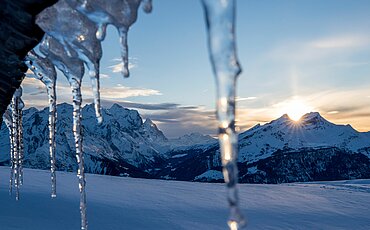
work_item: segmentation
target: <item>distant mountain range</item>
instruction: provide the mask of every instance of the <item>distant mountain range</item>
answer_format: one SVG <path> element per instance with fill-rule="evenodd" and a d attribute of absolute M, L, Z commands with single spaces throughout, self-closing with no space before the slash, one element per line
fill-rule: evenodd
<path fill-rule="evenodd" d="M 292 121 L 287 115 L 264 125 L 257 125 L 239 135 L 239 156 L 238 161 L 240 181 L 252 183 L 276 183 L 302 181 L 370 178 L 370 132 L 361 133 L 355 130 L 349 125 L 336 125 L 326 120 L 317 113 L 308 113 L 302 117 L 299 122 Z M 85 106 L 82 111 L 83 119 L 83 141 L 86 171 L 90 173 L 124 176 L 181 180 L 218 182 L 223 180 L 217 140 L 209 136 L 195 133 L 186 135 L 175 139 L 168 139 L 149 118 L 143 121 L 138 112 L 124 108 L 115 103 L 111 108 L 102 110 L 104 121 L 100 126 L 96 122 L 94 108 L 90 105 Z M 48 109 L 38 110 L 33 107 L 24 111 L 24 125 L 25 167 L 44 169 L 49 169 L 48 130 Z M 72 106 L 65 103 L 58 106 L 56 145 L 57 169 L 64 171 L 77 171 L 72 130 Z M 0 165 L 9 165 L 9 141 L 7 129 L 3 123 L 0 132 L 0 146 L 1 150 Z"/>

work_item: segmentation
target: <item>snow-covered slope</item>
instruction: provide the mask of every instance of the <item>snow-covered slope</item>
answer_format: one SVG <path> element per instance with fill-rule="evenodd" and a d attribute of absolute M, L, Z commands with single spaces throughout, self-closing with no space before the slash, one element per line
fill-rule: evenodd
<path fill-rule="evenodd" d="M 132 229 L 139 230 L 207 229 L 220 230 L 227 229 L 226 222 L 228 215 L 224 184 L 211 184 L 113 177 L 87 174 L 87 213 L 89 229 L 94 230 Z M 300 183 L 276 185 L 239 185 L 239 193 L 241 200 L 241 208 L 248 218 L 248 229 L 322 229 L 329 230 L 334 229 L 367 230 L 370 225 L 369 209 L 370 205 L 370 180 L 356 180 L 352 181 L 324 182 L 320 183 Z M 74 173 L 57 172 L 57 183 L 58 195 L 56 199 L 50 199 L 50 173 L 46 171 L 25 169 L 25 179 L 24 184 L 21 188 L 21 198 L 18 202 L 8 195 L 7 185 L 10 168 L 0 167 L 0 230 L 44 230 L 51 229 L 56 230 L 79 229 L 80 225 L 79 202 L 79 195 L 76 177 Z"/>

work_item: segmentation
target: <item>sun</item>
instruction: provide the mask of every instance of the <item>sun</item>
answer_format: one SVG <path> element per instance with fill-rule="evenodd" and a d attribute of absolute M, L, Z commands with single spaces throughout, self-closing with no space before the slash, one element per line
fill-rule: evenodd
<path fill-rule="evenodd" d="M 285 107 L 283 110 L 291 119 L 298 122 L 303 115 L 312 111 L 312 107 L 311 107 L 306 104 L 301 100 L 297 99 L 294 99 L 286 103 Z"/>

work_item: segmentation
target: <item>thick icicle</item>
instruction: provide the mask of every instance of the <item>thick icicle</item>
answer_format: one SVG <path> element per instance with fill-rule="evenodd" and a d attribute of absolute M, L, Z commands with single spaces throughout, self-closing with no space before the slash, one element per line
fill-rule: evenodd
<path fill-rule="evenodd" d="M 89 70 L 89 75 L 91 79 L 96 115 L 99 124 L 102 122 L 102 118 L 100 108 L 100 96 L 99 67 L 99 63 L 102 56 L 101 42 L 95 37 L 98 30 L 98 26 L 83 15 L 70 7 L 65 0 L 60 0 L 59 2 L 41 12 L 37 17 L 36 22 L 47 34 L 53 37 L 62 44 L 68 55 L 72 56 L 75 51 L 78 56 L 86 65 Z"/>
<path fill-rule="evenodd" d="M 8 108 L 4 113 L 3 117 L 6 125 L 9 131 L 10 147 L 10 172 L 9 189 L 9 193 L 11 196 L 13 187 L 14 169 L 14 152 L 13 154 L 14 148 L 13 150 L 14 146 L 13 142 L 14 140 L 13 128 L 12 113 Z"/>
<path fill-rule="evenodd" d="M 13 149 L 14 171 L 14 183 L 16 191 L 16 200 L 19 200 L 19 193 L 21 166 L 21 161 L 22 161 L 20 153 L 21 153 L 20 133 L 19 130 L 22 129 L 20 122 L 20 116 L 21 118 L 20 111 L 22 110 L 19 108 L 23 106 L 23 102 L 19 102 L 21 101 L 22 92 L 22 88 L 20 86 L 15 92 L 13 96 L 11 105 L 12 113 L 12 120 L 13 126 L 12 124 L 13 142 Z"/>
<path fill-rule="evenodd" d="M 55 146 L 56 112 L 56 72 L 53 64 L 46 58 L 41 57 L 33 51 L 31 51 L 27 54 L 25 62 L 29 69 L 34 73 L 34 77 L 44 83 L 46 87 L 49 103 L 49 146 L 51 173 L 51 197 L 54 198 L 56 197 L 56 167 Z"/>
<path fill-rule="evenodd" d="M 66 0 L 69 4 L 80 12 L 88 17 L 91 21 L 95 22 L 98 28 L 96 36 L 99 40 L 104 40 L 106 31 L 106 27 L 109 23 L 116 27 L 119 33 L 120 37 L 121 49 L 121 53 L 123 65 L 122 73 L 124 77 L 129 77 L 128 58 L 128 54 L 127 35 L 130 27 L 137 19 L 137 12 L 140 5 L 141 1 L 143 2 L 143 8 L 145 12 L 150 13 L 152 10 L 152 0 L 112 0 L 108 1 L 102 0 L 81 0 L 77 1 L 73 0 Z"/>
<path fill-rule="evenodd" d="M 240 210 L 237 186 L 238 176 L 237 163 L 238 153 L 238 136 L 235 131 L 235 92 L 236 80 L 241 71 L 236 54 L 236 49 L 234 28 L 235 24 L 235 0 L 202 0 L 205 13 L 208 36 L 208 44 L 213 71 L 216 78 L 217 90 L 217 115 L 219 126 L 219 135 L 220 148 L 222 159 L 224 179 L 227 186 L 227 197 L 230 208 L 230 215 L 228 223 L 231 230 L 236 230 L 244 226 L 246 222 Z"/>
<path fill-rule="evenodd" d="M 87 229 L 86 206 L 86 200 L 85 183 L 86 185 L 84 170 L 84 158 L 82 150 L 81 118 L 81 107 L 82 103 L 81 90 L 81 84 L 82 78 L 84 74 L 84 69 L 82 61 L 80 61 L 76 53 L 72 52 L 68 55 L 68 54 L 60 43 L 55 39 L 47 35 L 46 34 L 39 48 L 42 53 L 60 70 L 64 73 L 68 80 L 72 89 L 73 99 L 73 132 L 75 141 L 76 155 L 77 160 L 79 168 L 77 175 L 79 180 L 80 200 L 81 225 L 81 229 Z"/>

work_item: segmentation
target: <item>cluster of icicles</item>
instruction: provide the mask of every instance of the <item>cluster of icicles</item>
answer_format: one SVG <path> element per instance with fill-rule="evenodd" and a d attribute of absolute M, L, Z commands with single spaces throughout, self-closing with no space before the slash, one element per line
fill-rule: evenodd
<path fill-rule="evenodd" d="M 85 71 L 85 65 L 91 81 L 94 99 L 95 110 L 98 123 L 103 122 L 100 110 L 99 75 L 99 63 L 102 56 L 101 42 L 105 37 L 107 24 L 110 24 L 117 28 L 120 38 L 123 67 L 122 73 L 124 77 L 129 77 L 127 35 L 130 26 L 136 21 L 139 6 L 142 5 L 145 12 L 149 13 L 152 9 L 151 0 L 60 0 L 54 5 L 46 9 L 37 16 L 36 23 L 45 31 L 45 35 L 38 47 L 28 53 L 24 62 L 34 74 L 33 77 L 43 82 L 46 86 L 49 102 L 49 135 L 51 174 L 51 197 L 56 197 L 55 137 L 56 127 L 56 80 L 57 76 L 55 67 L 61 71 L 68 80 L 71 88 L 73 101 L 73 130 L 78 168 L 77 176 L 79 181 L 80 199 L 81 229 L 87 229 L 84 159 L 82 148 L 81 119 L 81 107 L 82 103 L 81 84 Z M 235 131 L 235 87 L 237 77 L 241 71 L 237 60 L 236 53 L 234 28 L 235 16 L 235 0 L 202 0 L 205 14 L 208 36 L 208 42 L 211 61 L 217 84 L 217 115 L 219 122 L 219 136 L 223 167 L 223 172 L 228 191 L 227 196 L 230 208 L 230 215 L 228 223 L 231 230 L 239 229 L 245 225 L 245 220 L 240 212 L 237 190 L 237 135 Z M 14 96 L 10 108 L 4 115 L 5 121 L 9 129 L 11 146 L 11 165 L 10 194 L 14 185 L 16 189 L 16 199 L 19 200 L 19 187 L 22 183 L 22 167 L 23 155 L 22 110 L 24 106 L 21 99 L 22 89 L 18 88 Z"/>
<path fill-rule="evenodd" d="M 19 188 L 23 183 L 23 169 L 22 165 L 24 157 L 23 150 L 23 138 L 22 119 L 22 111 L 24 104 L 21 98 L 22 94 L 22 89 L 20 86 L 15 92 L 12 99 L 11 103 L 8 108 L 4 113 L 3 117 L 6 125 L 9 131 L 10 143 L 10 166 L 11 168 L 9 186 L 9 194 L 12 195 L 13 189 L 13 185 L 16 190 L 16 200 L 19 200 Z"/>

